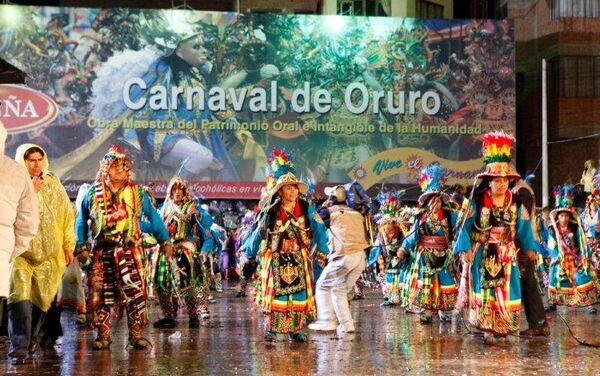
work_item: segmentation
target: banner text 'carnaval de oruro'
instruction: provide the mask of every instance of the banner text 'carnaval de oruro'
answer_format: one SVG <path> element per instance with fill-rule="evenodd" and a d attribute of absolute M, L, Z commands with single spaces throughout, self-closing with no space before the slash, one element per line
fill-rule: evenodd
<path fill-rule="evenodd" d="M 147 105 L 153 110 L 177 110 L 182 99 L 186 110 L 193 110 L 195 105 L 198 110 L 223 111 L 230 109 L 239 112 L 246 108 L 253 112 L 275 112 L 278 108 L 278 81 L 270 81 L 270 91 L 262 87 L 254 87 L 248 92 L 247 88 L 238 89 L 215 86 L 210 88 L 207 93 L 203 87 L 183 87 L 173 86 L 170 91 L 164 86 L 158 85 L 149 87 L 142 78 L 129 78 L 123 88 L 123 99 L 126 106 L 132 110 L 141 110 Z M 400 91 L 396 93 L 392 91 L 375 90 L 370 92 L 366 85 L 359 82 L 353 82 L 344 89 L 343 104 L 351 114 L 362 114 L 370 108 L 373 114 L 381 113 L 381 102 L 383 99 L 385 111 L 392 115 L 408 113 L 415 114 L 419 109 L 428 115 L 435 115 L 441 107 L 441 100 L 439 94 L 434 91 Z M 297 113 L 308 113 L 314 111 L 324 114 L 341 105 L 341 98 L 333 98 L 329 90 L 311 88 L 310 82 L 305 82 L 302 88 L 297 88 L 292 91 L 290 102 L 291 110 Z M 131 89 L 140 90 L 146 94 L 136 99 L 131 98 Z"/>

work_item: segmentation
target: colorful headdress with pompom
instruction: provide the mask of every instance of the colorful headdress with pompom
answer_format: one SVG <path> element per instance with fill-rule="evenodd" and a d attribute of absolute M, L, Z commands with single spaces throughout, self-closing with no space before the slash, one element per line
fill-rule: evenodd
<path fill-rule="evenodd" d="M 573 190 L 574 186 L 571 184 L 566 184 L 563 186 L 559 185 L 554 188 L 553 193 L 555 200 L 555 208 L 567 208 L 573 206 Z"/>
<path fill-rule="evenodd" d="M 399 220 L 402 208 L 400 199 L 396 195 L 392 193 L 388 193 L 383 195 L 381 203 L 379 208 L 379 212 L 377 216 L 377 224 L 383 224 L 394 221 Z"/>
<path fill-rule="evenodd" d="M 300 192 L 305 196 L 307 192 L 307 185 L 297 179 L 295 167 L 291 161 L 291 154 L 284 149 L 273 148 L 273 149 L 268 159 L 268 167 L 266 173 L 267 180 L 266 184 L 268 192 L 272 194 L 278 191 L 283 186 L 292 184 L 297 185 Z"/>
<path fill-rule="evenodd" d="M 422 172 L 418 182 L 423 192 L 424 193 L 432 191 L 439 192 L 442 190 L 442 185 L 445 184 L 445 177 L 439 164 L 434 163 L 427 166 Z"/>
<path fill-rule="evenodd" d="M 447 195 L 441 191 L 443 191 L 443 187 L 445 183 L 445 177 L 444 172 L 441 167 L 438 163 L 432 163 L 426 167 L 422 170 L 421 175 L 418 182 L 423 192 L 418 201 L 419 205 L 423 205 L 431 195 L 442 194 Z M 445 197 L 446 200 L 450 198 Z"/>
<path fill-rule="evenodd" d="M 477 175 L 477 178 L 490 177 L 506 177 L 510 179 L 515 179 L 521 176 L 513 171 L 510 163 L 512 158 L 512 150 L 515 140 L 512 136 L 502 131 L 486 133 L 482 139 L 482 151 L 486 167 L 485 171 Z"/>
<path fill-rule="evenodd" d="M 555 216 L 562 212 L 568 212 L 572 214 L 574 218 L 578 216 L 576 208 L 573 206 L 574 198 L 573 189 L 574 191 L 574 186 L 571 184 L 566 184 L 564 185 L 559 185 L 554 188 L 553 193 L 555 201 L 555 209 L 551 211 L 551 215 Z"/>
<path fill-rule="evenodd" d="M 109 164 L 113 161 L 117 159 L 129 159 L 128 156 L 125 151 L 120 145 L 116 144 L 111 144 L 108 151 L 104 156 L 100 163 L 103 164 Z"/>
<path fill-rule="evenodd" d="M 98 177 L 102 175 L 106 175 L 111 164 L 116 160 L 125 160 L 127 170 L 131 173 L 131 170 L 133 163 L 130 158 L 125 151 L 120 145 L 116 144 L 112 144 L 109 148 L 108 152 L 105 154 L 100 162 L 100 168 Z"/>

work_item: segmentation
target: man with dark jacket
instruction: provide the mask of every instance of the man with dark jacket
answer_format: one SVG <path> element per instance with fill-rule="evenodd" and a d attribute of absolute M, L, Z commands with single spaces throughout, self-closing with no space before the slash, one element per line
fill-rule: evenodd
<path fill-rule="evenodd" d="M 535 276 L 536 264 L 523 252 L 519 252 L 519 263 L 521 276 L 522 301 L 524 308 L 526 317 L 529 325 L 528 329 L 520 332 L 520 335 L 527 337 L 540 336 L 550 336 L 550 330 L 545 318 L 545 313 L 543 303 L 538 286 L 538 282 Z M 535 198 L 533 190 L 529 184 L 523 179 L 519 179 L 511 190 L 513 194 L 517 196 L 523 205 L 527 210 L 533 216 L 535 212 Z"/>

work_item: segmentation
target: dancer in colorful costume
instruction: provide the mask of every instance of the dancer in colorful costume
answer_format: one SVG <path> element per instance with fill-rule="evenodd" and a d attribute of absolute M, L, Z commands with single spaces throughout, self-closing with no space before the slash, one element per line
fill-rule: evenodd
<path fill-rule="evenodd" d="M 82 260 L 90 256 L 86 245 L 89 229 L 88 221 L 91 221 L 91 234 L 94 246 L 91 252 L 92 263 L 88 278 L 90 286 L 90 307 L 93 312 L 94 325 L 97 330 L 97 336 L 93 343 L 93 348 L 97 350 L 109 347 L 112 341 L 112 309 L 117 305 L 124 305 L 127 312 L 129 332 L 129 344 L 135 348 L 144 349 L 152 345 L 141 334 L 147 322 L 146 307 L 146 284 L 142 243 L 141 217 L 145 215 L 147 222 L 145 232 L 150 233 L 161 243 L 164 250 L 168 255 L 172 254 L 173 248 L 166 228 L 144 189 L 131 181 L 131 161 L 120 146 L 112 145 L 101 161 L 96 180 L 82 201 L 76 221 L 76 229 L 78 252 Z"/>
<path fill-rule="evenodd" d="M 212 235 L 213 246 L 206 265 L 210 275 L 210 288 L 220 293 L 223 292 L 222 272 L 221 265 L 221 259 L 224 253 L 226 253 L 227 237 L 228 237 L 226 229 L 216 223 L 213 223 L 210 228 Z M 215 302 L 213 297 L 211 303 Z"/>
<path fill-rule="evenodd" d="M 255 220 L 255 216 L 252 211 L 248 211 L 242 218 L 241 225 L 238 229 L 235 236 L 235 251 L 237 255 L 237 273 L 240 279 L 239 290 L 235 297 L 244 297 L 247 295 L 246 290 L 249 282 L 256 270 L 256 260 L 252 261 L 248 259 L 244 250 L 244 242 L 253 229 L 252 226 Z"/>
<path fill-rule="evenodd" d="M 10 269 L 1 272 L 10 274 L 10 292 L 8 298 L 8 326 L 10 345 L 8 356 L 12 363 L 19 364 L 28 360 L 28 353 L 32 354 L 38 349 L 40 329 L 56 295 L 66 266 L 73 262 L 73 252 L 75 248 L 74 231 L 74 216 L 73 209 L 65 189 L 58 178 L 49 172 L 47 153 L 36 144 L 23 144 L 17 148 L 15 160 L 27 169 L 32 180 L 37 196 L 37 203 L 39 210 L 39 228 L 27 251 L 11 260 Z"/>
<path fill-rule="evenodd" d="M 588 246 L 590 247 L 592 256 L 591 257 L 595 273 L 597 277 L 600 275 L 600 175 L 596 175 L 593 181 L 594 182 L 594 186 L 586 201 L 586 205 L 582 217 L 582 223 L 586 231 Z"/>
<path fill-rule="evenodd" d="M 325 226 L 312 205 L 306 201 L 304 197 L 307 191 L 307 185 L 297 179 L 294 168 L 286 151 L 274 149 L 269 158 L 271 173 L 267 181 L 267 189 L 268 193 L 257 219 L 258 223 L 246 252 L 250 259 L 259 258 L 259 283 L 256 299 L 266 318 L 265 341 L 276 341 L 276 333 L 287 333 L 292 341 L 305 342 L 309 339 L 303 331 L 304 327 L 316 317 L 316 309 L 314 296 L 313 256 L 323 267 L 329 251 Z M 310 250 L 313 244 L 317 244 L 317 253 L 312 256 Z"/>
<path fill-rule="evenodd" d="M 379 266 L 379 273 L 384 276 L 381 282 L 381 287 L 384 299 L 382 306 L 400 305 L 400 293 L 402 289 L 406 268 L 406 263 L 404 259 L 404 254 L 399 251 L 403 240 L 409 229 L 400 222 L 400 213 L 401 209 L 400 202 L 395 195 L 389 194 L 384 200 L 380 206 L 379 217 L 377 221 L 378 232 L 374 246 L 369 256 L 369 265 L 377 263 Z"/>
<path fill-rule="evenodd" d="M 591 252 L 577 211 L 573 206 L 573 185 L 556 186 L 554 192 L 556 208 L 550 214 L 552 226 L 551 236 L 548 244 L 550 251 L 551 263 L 549 276 L 548 297 L 549 303 L 555 305 L 563 305 L 571 307 L 583 307 L 595 304 L 597 300 L 596 278 L 591 261 Z"/>
<path fill-rule="evenodd" d="M 484 332 L 485 344 L 495 344 L 497 335 L 503 342 L 508 334 L 517 333 L 520 325 L 521 299 L 521 291 L 520 276 L 517 261 L 517 252 L 525 252 L 533 261 L 537 256 L 538 246 L 534 238 L 530 221 L 530 213 L 518 201 L 508 189 L 510 180 L 518 179 L 519 175 L 513 172 L 510 163 L 514 138 L 502 132 L 493 132 L 483 136 L 483 154 L 487 169 L 476 177 L 482 180 L 477 187 L 470 211 L 459 236 L 470 236 L 471 246 L 470 251 L 461 247 L 464 239 L 459 238 L 455 252 L 464 253 L 464 258 L 470 266 L 468 272 L 470 276 L 467 289 L 469 297 L 467 311 L 469 324 Z"/>
<path fill-rule="evenodd" d="M 175 252 L 172 259 L 164 252 L 159 252 L 155 280 L 155 284 L 159 301 L 164 317 L 153 324 L 154 328 L 172 328 L 176 326 L 176 318 L 180 299 L 184 300 L 188 312 L 190 328 L 199 328 L 199 311 L 207 311 L 206 306 L 208 294 L 208 277 L 202 262 L 202 256 L 212 248 L 212 237 L 208 237 L 202 244 L 202 249 L 198 253 L 194 235 L 194 229 L 204 232 L 212 226 L 212 218 L 201 208 L 199 199 L 194 198 L 182 178 L 176 177 L 169 182 L 166 199 L 159 211 L 169 233 Z M 208 318 L 207 314 L 202 318 Z"/>
<path fill-rule="evenodd" d="M 452 267 L 452 245 L 455 234 L 455 227 L 459 209 L 458 204 L 447 194 L 442 191 L 445 178 L 439 164 L 432 164 L 423 169 L 419 182 L 423 192 L 418 201 L 418 210 L 411 232 L 403 242 L 399 253 L 410 252 L 413 259 L 406 282 L 409 286 L 409 302 L 425 310 L 420 317 L 421 323 L 431 323 L 433 314 L 439 312 L 440 321 L 450 321 L 449 315 L 443 313 L 453 310 L 457 299 L 458 291 L 455 272 Z M 469 241 L 465 236 L 462 243 L 454 245 L 459 249 L 469 249 Z"/>

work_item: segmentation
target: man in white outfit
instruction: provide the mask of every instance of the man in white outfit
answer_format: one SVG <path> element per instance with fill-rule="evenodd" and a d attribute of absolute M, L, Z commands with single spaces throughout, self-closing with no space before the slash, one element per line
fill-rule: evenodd
<path fill-rule="evenodd" d="M 4 155 L 5 143 L 7 136 L 7 131 L 0 122 L 0 170 L 3 176 L 0 180 L 0 302 L 9 296 L 9 264 L 11 260 L 28 250 L 31 241 L 37 232 L 39 224 L 39 217 L 37 197 L 28 172 L 25 168 L 12 159 Z M 0 304 L 0 321 L 2 318 L 2 304 Z"/>
<path fill-rule="evenodd" d="M 344 186 L 338 186 L 324 190 L 329 198 L 319 212 L 325 223 L 329 227 L 331 250 L 328 263 L 316 284 L 317 321 L 309 325 L 309 329 L 323 331 L 337 330 L 344 333 L 351 333 L 355 331 L 354 323 L 350 312 L 347 294 L 351 291 L 365 267 L 366 256 L 364 250 L 369 247 L 365 225 L 365 219 L 361 213 L 353 209 L 346 204 L 346 192 Z"/>

